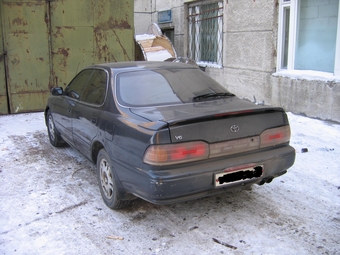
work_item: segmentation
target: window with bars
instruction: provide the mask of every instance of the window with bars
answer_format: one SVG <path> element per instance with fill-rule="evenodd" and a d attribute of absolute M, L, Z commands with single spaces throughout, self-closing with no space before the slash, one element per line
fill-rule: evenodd
<path fill-rule="evenodd" d="M 189 5 L 188 15 L 189 33 L 188 57 L 196 61 L 199 65 L 210 66 L 215 65 L 222 66 L 223 35 L 223 3 L 219 1 L 217 2 L 213 2 L 201 1 L 191 5 Z"/>

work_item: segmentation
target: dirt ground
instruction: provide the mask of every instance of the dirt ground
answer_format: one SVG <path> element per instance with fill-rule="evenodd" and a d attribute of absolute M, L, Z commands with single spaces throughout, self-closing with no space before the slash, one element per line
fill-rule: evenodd
<path fill-rule="evenodd" d="M 106 207 L 101 198 L 95 174 L 95 166 L 71 147 L 54 148 L 49 143 L 42 113 L 0 116 L 0 254 L 163 254 L 336 254 L 340 253 L 340 125 L 289 114 L 292 130 L 292 144 L 297 150 L 296 163 L 287 174 L 263 186 L 254 185 L 251 190 L 238 190 L 215 196 L 183 203 L 162 206 L 151 204 L 140 199 L 135 200 L 125 209 L 114 211 Z M 301 153 L 302 148 L 308 148 L 308 152 Z"/>

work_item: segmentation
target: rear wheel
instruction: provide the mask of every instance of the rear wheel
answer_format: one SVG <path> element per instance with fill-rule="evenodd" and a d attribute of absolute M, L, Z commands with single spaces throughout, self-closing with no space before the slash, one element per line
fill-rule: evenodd
<path fill-rule="evenodd" d="M 51 112 L 51 110 L 49 110 L 47 114 L 47 126 L 50 143 L 55 147 L 59 147 L 63 146 L 65 142 L 64 142 L 62 138 L 58 132 L 55 127 L 54 121 Z"/>
<path fill-rule="evenodd" d="M 106 151 L 103 149 L 98 153 L 97 166 L 97 175 L 101 194 L 104 201 L 107 206 L 112 209 L 119 209 L 124 207 L 129 204 L 129 200 L 120 200 L 116 183 L 116 180 L 113 171 L 111 161 Z"/>

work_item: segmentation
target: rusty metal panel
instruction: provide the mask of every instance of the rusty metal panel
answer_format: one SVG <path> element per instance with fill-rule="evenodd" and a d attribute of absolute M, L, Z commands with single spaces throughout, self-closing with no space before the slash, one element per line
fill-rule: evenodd
<path fill-rule="evenodd" d="M 130 61 L 134 60 L 134 34 L 132 30 L 112 29 L 108 31 L 104 30 L 96 30 L 95 37 L 95 43 L 94 62 L 97 63 L 111 62 Z"/>
<path fill-rule="evenodd" d="M 7 105 L 11 113 L 34 111 L 39 111 L 44 108 L 51 87 L 60 86 L 65 87 L 78 71 L 85 67 L 97 63 L 112 61 L 128 61 L 134 59 L 133 0 L 76 0 L 0 0 L 2 17 L 3 37 L 1 41 L 7 53 L 3 72 L 0 66 L 0 113 L 2 108 L 2 104 Z M 1 80 L 5 76 L 7 87 Z M 4 93 L 4 101 L 1 97 Z M 5 102 L 7 98 L 9 103 Z"/>
<path fill-rule="evenodd" d="M 50 2 L 51 6 L 51 18 L 52 18 L 51 22 L 53 26 L 61 27 L 63 26 L 76 27 L 80 27 L 84 26 L 91 27 L 93 26 L 93 7 L 94 3 L 99 2 L 98 0 L 54 0 Z"/>
<path fill-rule="evenodd" d="M 52 47 L 53 77 L 53 84 L 56 86 L 66 86 L 77 72 L 87 66 L 98 63 L 107 62 L 128 61 L 134 59 L 134 41 L 133 18 L 133 0 L 104 0 L 100 1 L 92 0 L 81 0 L 77 1 L 67 0 L 62 1 L 50 1 L 51 15 Z"/>
<path fill-rule="evenodd" d="M 10 104 L 10 112 L 15 113 L 33 111 L 38 111 L 43 109 L 49 94 L 49 89 L 48 87 L 50 74 L 49 61 L 48 32 L 48 28 L 46 22 L 46 3 L 43 1 L 16 1 L 2 0 L 2 6 L 3 10 L 4 46 L 7 53 L 6 59 L 7 71 L 7 84 Z"/>
<path fill-rule="evenodd" d="M 93 29 L 90 27 L 77 27 L 65 26 L 59 27 L 52 26 L 52 52 L 53 74 L 53 82 L 54 86 L 60 86 L 65 87 L 71 80 L 75 75 L 78 72 L 83 68 L 93 63 Z"/>
<path fill-rule="evenodd" d="M 2 18 L 2 6 L 0 6 L 0 114 L 8 114 L 8 106 L 7 93 L 5 75 L 5 52 L 3 46 L 3 41 Z"/>
<path fill-rule="evenodd" d="M 134 20 L 133 16 L 134 14 L 133 10 L 134 2 L 133 0 L 122 0 L 118 1 L 106 0 L 98 1 L 94 8 L 94 42 L 95 40 L 94 62 L 108 62 L 129 61 L 134 60 L 134 33 L 133 24 Z"/>

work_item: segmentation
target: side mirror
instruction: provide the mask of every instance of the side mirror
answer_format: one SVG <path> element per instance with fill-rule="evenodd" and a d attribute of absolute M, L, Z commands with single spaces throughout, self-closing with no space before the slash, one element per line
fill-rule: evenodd
<path fill-rule="evenodd" d="M 51 89 L 51 94 L 55 96 L 58 96 L 63 94 L 63 88 L 61 87 L 56 87 Z"/>

